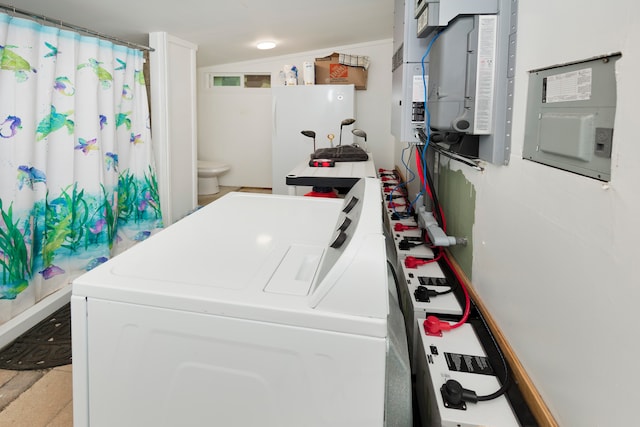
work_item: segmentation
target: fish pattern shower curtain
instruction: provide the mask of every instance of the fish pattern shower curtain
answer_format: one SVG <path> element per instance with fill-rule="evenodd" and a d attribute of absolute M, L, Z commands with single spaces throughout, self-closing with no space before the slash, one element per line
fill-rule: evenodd
<path fill-rule="evenodd" d="M 152 156 L 149 109 L 144 81 L 142 52 L 90 37 L 0 13 L 0 324 L 59 289 L 68 285 L 72 279 L 96 266 L 162 227 L 157 183 Z"/>

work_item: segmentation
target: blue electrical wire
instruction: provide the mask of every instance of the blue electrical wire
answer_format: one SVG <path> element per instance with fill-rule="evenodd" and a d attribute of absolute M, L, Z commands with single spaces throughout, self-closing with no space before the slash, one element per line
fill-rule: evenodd
<path fill-rule="evenodd" d="M 403 213 L 397 212 L 393 203 L 393 194 L 401 188 L 406 186 L 415 179 L 416 175 L 410 168 L 408 164 L 404 161 L 406 150 L 410 148 L 411 144 L 408 144 L 407 147 L 403 148 L 401 156 L 401 160 L 404 166 L 407 173 L 411 174 L 411 178 L 405 182 L 397 185 L 390 191 L 389 196 L 389 202 L 392 207 L 393 205 L 393 213 L 399 218 L 405 218 L 410 216 L 412 207 L 415 202 L 415 200 L 408 205 L 406 211 Z M 417 200 L 418 195 L 415 199 Z"/>
<path fill-rule="evenodd" d="M 446 28 L 444 29 L 440 29 L 430 41 L 424 54 L 421 59 L 422 73 L 422 77 L 424 96 L 425 126 L 426 140 L 421 153 L 422 154 L 423 178 L 423 184 L 421 188 L 421 193 L 426 192 L 427 179 L 426 177 L 427 171 L 426 154 L 428 146 L 430 142 L 431 133 L 430 126 L 430 114 L 427 105 L 427 90 L 426 79 L 425 60 L 428 56 L 434 43 L 444 31 Z"/>
<path fill-rule="evenodd" d="M 395 210 L 395 205 L 392 211 L 399 217 L 407 217 L 414 208 L 415 204 L 421 196 L 425 194 L 427 182 L 426 175 L 427 171 L 426 158 L 426 152 L 430 139 L 430 114 L 427 107 L 427 92 L 426 79 L 425 60 L 429 54 L 432 47 L 435 41 L 442 33 L 445 29 L 440 29 L 430 41 L 425 52 L 425 53 L 421 59 L 424 102 L 426 135 L 427 135 L 425 144 L 422 150 L 423 178 L 423 184 L 420 191 L 416 196 L 414 200 L 410 202 L 405 213 L 401 214 Z M 406 171 L 411 173 L 411 177 L 407 182 L 398 184 L 389 194 L 389 202 L 392 203 L 393 199 L 393 193 L 414 180 L 416 176 L 404 159 L 405 151 L 412 145 L 410 144 L 402 150 L 401 160 L 406 169 Z"/>

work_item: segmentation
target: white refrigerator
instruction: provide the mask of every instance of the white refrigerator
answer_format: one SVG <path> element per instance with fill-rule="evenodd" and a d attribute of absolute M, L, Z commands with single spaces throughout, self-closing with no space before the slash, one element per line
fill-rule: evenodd
<path fill-rule="evenodd" d="M 273 97 L 272 104 L 272 118 L 273 122 L 272 139 L 272 188 L 273 194 L 288 194 L 285 178 L 287 174 L 302 162 L 308 159 L 313 150 L 313 139 L 300 134 L 304 130 L 310 130 L 316 133 L 315 142 L 317 148 L 329 147 L 330 143 L 327 135 L 332 134 L 336 137 L 333 141 L 334 146 L 339 143 L 341 122 L 345 119 L 355 118 L 355 89 L 353 85 L 313 85 L 301 86 L 281 86 L 272 88 Z M 353 136 L 351 132 L 354 125 L 343 126 L 342 135 L 342 144 L 353 144 Z"/>

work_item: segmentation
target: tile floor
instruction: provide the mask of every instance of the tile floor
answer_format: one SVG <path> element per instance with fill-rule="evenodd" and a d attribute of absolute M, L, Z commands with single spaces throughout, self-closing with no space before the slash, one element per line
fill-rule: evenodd
<path fill-rule="evenodd" d="M 72 416 L 72 375 L 71 364 L 46 370 L 28 371 L 20 371 L 0 370 L 0 427 L 69 427 L 73 425 Z"/>
<path fill-rule="evenodd" d="M 73 426 L 72 413 L 72 364 L 49 369 L 29 371 L 22 371 L 0 370 L 0 427 L 69 427 Z M 205 205 L 214 201 L 231 191 L 253 192 L 271 194 L 271 188 L 237 187 L 222 187 L 219 194 L 211 196 L 200 196 L 197 202 L 201 205 Z"/>

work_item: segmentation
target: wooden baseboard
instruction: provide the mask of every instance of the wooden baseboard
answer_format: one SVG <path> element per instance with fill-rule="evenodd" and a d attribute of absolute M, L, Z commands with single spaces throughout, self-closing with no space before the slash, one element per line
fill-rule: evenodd
<path fill-rule="evenodd" d="M 540 426 L 545 427 L 557 427 L 559 426 L 528 375 L 502 332 L 480 297 L 463 271 L 457 263 L 451 254 L 447 251 L 448 256 L 451 264 L 467 289 L 473 301 L 481 312 L 485 320 L 511 368 L 514 377 L 524 398 L 533 414 Z"/>

